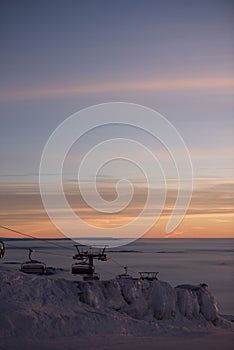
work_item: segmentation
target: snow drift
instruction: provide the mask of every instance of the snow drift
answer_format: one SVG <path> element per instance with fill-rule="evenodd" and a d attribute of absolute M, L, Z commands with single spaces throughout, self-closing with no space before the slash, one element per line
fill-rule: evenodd
<path fill-rule="evenodd" d="M 120 334 L 143 335 L 163 334 L 169 332 L 178 332 L 182 329 L 190 331 L 194 328 L 205 328 L 215 327 L 231 329 L 232 323 L 220 317 L 216 303 L 206 285 L 195 286 L 187 285 L 182 285 L 175 288 L 163 281 L 131 280 L 120 280 L 78 282 L 44 276 L 25 275 L 18 271 L 0 269 L 0 307 L 1 311 L 0 324 L 0 337 L 24 336 L 29 337 L 52 337 L 95 334 Z"/>

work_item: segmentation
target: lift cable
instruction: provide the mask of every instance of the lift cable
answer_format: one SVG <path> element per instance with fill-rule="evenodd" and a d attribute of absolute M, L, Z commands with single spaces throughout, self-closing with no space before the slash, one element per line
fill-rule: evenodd
<path fill-rule="evenodd" d="M 58 248 L 71 250 L 71 248 L 70 247 L 66 247 L 54 242 L 52 242 L 42 238 L 35 237 L 29 234 L 16 230 L 10 228 L 2 225 L 0 225 L 0 228 L 13 232 L 20 235 L 34 239 L 42 242 L 45 243 L 45 242 L 51 245 L 58 247 Z M 44 252 L 34 249 L 33 250 L 34 252 L 42 254 L 45 254 L 57 256 L 70 257 L 70 255 L 60 254 L 48 252 L 42 251 Z M 111 261 L 120 267 L 123 268 L 126 266 L 119 263 L 119 262 L 112 258 L 110 258 Z M 13 246 L 11 243 L 7 242 L 5 244 L 16 248 L 19 249 L 19 247 Z M 131 269 L 128 270 L 132 272 L 137 274 L 139 273 Z M 25 248 L 21 248 L 27 250 L 30 248 Z M 113 273 L 107 272 L 110 274 L 114 275 Z"/>
<path fill-rule="evenodd" d="M 51 255 L 61 257 L 59 256 L 63 257 L 67 257 L 71 258 L 71 255 L 56 253 L 44 251 L 39 250 L 35 249 L 32 249 L 33 252 L 41 254 Z M 29 247 L 20 247 L 8 242 L 9 241 L 5 242 L 5 245 L 10 247 L 12 248 L 24 250 L 28 251 L 29 249 Z"/>
<path fill-rule="evenodd" d="M 117 265 L 122 268 L 125 268 L 126 265 L 123 265 L 117 262 L 115 259 L 111 258 L 109 259 L 111 260 Z M 132 269 L 130 269 L 128 268 L 129 271 L 138 275 L 138 272 Z"/>
<path fill-rule="evenodd" d="M 46 242 L 47 243 L 63 249 L 67 249 L 71 250 L 71 248 L 63 246 L 57 243 L 49 241 L 49 240 L 41 238 L 35 237 L 29 234 L 24 233 L 20 231 L 12 229 L 8 227 L 1 225 L 0 224 L 0 228 L 16 233 L 20 235 L 24 236 L 37 240 L 42 241 L 44 243 Z"/>

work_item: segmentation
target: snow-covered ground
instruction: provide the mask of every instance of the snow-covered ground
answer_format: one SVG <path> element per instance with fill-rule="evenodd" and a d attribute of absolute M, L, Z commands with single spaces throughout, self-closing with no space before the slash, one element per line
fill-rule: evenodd
<path fill-rule="evenodd" d="M 169 283 L 161 281 L 124 280 L 114 280 L 87 282 L 81 282 L 47 276 L 25 275 L 19 271 L 6 268 L 3 264 L 0 268 L 0 308 L 1 312 L 0 323 L 0 349 L 68 349 L 79 349 L 83 346 L 87 349 L 150 349 L 154 348 L 161 349 L 192 349 L 196 348 L 231 349 L 233 344 L 233 324 L 219 315 L 215 299 L 205 285 L 194 286 L 190 285 L 183 285 L 173 288 Z"/>
<path fill-rule="evenodd" d="M 96 268 L 96 272 L 100 273 L 102 280 L 113 278 L 117 275 L 124 272 L 122 267 L 128 265 L 130 275 L 138 277 L 138 271 L 159 271 L 160 280 L 169 281 L 173 287 L 183 283 L 196 284 L 203 282 L 207 283 L 217 299 L 220 312 L 226 314 L 234 314 L 234 300 L 233 296 L 234 284 L 234 261 L 233 257 L 234 249 L 234 239 L 174 239 L 140 239 L 131 244 L 121 247 L 116 250 L 106 251 L 110 258 L 109 262 L 95 261 Z M 72 258 L 76 251 L 73 245 L 74 241 L 66 240 L 42 241 L 26 239 L 10 240 L 5 240 L 6 248 L 6 252 L 4 258 L 0 263 L 12 269 L 20 269 L 20 264 L 28 259 L 28 247 L 34 250 L 32 257 L 38 260 L 44 261 L 47 265 L 61 268 L 60 273 L 55 275 L 54 278 L 74 279 L 71 273 L 71 265 L 75 262 Z M 9 264 L 9 262 L 19 262 L 15 265 Z"/>

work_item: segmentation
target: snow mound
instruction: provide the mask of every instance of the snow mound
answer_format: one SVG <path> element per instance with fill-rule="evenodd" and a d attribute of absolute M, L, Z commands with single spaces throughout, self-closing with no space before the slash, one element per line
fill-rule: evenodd
<path fill-rule="evenodd" d="M 77 335 L 102 334 L 118 334 L 147 335 L 173 333 L 184 331 L 190 332 L 194 329 L 209 328 L 215 327 L 231 329 L 232 324 L 219 315 L 217 305 L 206 285 L 195 286 L 183 285 L 173 288 L 169 283 L 160 281 L 134 280 L 120 280 L 78 282 L 62 279 L 55 279 L 48 276 L 40 276 L 26 275 L 18 271 L 0 269 L 0 307 L 1 311 L 0 326 L 0 337 L 24 336 L 31 337 L 53 337 Z"/>

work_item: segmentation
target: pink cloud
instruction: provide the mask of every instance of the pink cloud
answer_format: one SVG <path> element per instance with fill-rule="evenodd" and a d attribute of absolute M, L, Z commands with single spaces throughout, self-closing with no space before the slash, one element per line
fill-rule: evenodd
<path fill-rule="evenodd" d="M 19 100 L 43 98 L 52 98 L 90 94 L 126 91 L 134 91 L 138 90 L 143 91 L 160 91 L 164 92 L 173 90 L 202 89 L 208 89 L 215 90 L 224 89 L 228 92 L 234 88 L 234 80 L 226 78 L 211 78 L 206 78 L 175 79 L 167 80 L 163 80 L 159 79 L 151 80 L 124 81 L 99 83 L 95 82 L 87 84 L 81 82 L 62 87 L 62 84 L 58 87 L 39 86 L 34 88 L 22 89 L 14 89 L 6 91 L 0 91 L 0 100 L 10 100 L 14 99 Z"/>

